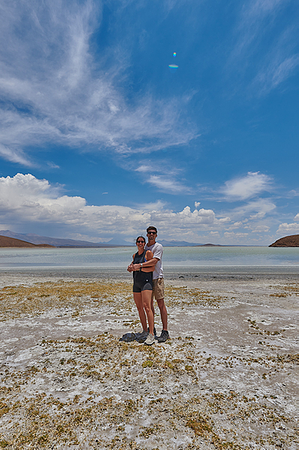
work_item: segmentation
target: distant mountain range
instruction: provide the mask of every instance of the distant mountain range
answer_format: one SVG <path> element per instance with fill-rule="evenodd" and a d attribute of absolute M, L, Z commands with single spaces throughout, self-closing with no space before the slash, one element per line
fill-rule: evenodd
<path fill-rule="evenodd" d="M 165 247 L 169 247 L 169 246 L 173 247 L 196 246 L 202 245 L 203 244 L 189 243 L 191 242 L 182 241 L 178 241 L 170 240 L 172 241 L 164 240 L 157 239 L 157 241 L 163 245 Z"/>
<path fill-rule="evenodd" d="M 13 238 L 33 244 L 38 245 L 49 245 L 55 247 L 93 247 L 97 248 L 102 247 L 112 246 L 114 245 L 99 244 L 86 241 L 68 239 L 54 238 L 36 235 L 37 234 L 24 234 L 11 232 L 10 230 L 1 230 L 0 235 Z"/>
<path fill-rule="evenodd" d="M 53 247 L 47 244 L 38 244 L 38 245 L 18 239 L 12 238 L 13 237 L 1 236 L 0 234 L 0 247 L 3 248 L 30 248 L 45 247 L 49 248 Z"/>
<path fill-rule="evenodd" d="M 12 238 L 25 242 L 40 246 L 40 245 L 44 245 L 56 247 L 95 248 L 103 248 L 121 246 L 134 246 L 134 242 L 130 244 L 124 241 L 113 239 L 106 243 L 95 243 L 87 241 L 75 240 L 72 239 L 54 238 L 44 236 L 40 236 L 35 234 L 25 234 L 12 232 L 9 230 L 0 230 L 0 236 Z M 175 246 L 181 247 L 188 246 L 198 246 L 204 244 L 191 243 L 186 241 L 162 240 L 158 240 L 164 247 Z M 213 244 L 205 244 L 207 246 L 213 246 Z M 13 247 L 16 245 L 10 245 Z"/>
<path fill-rule="evenodd" d="M 25 234 L 12 232 L 9 230 L 0 230 L 0 247 L 59 247 L 88 248 L 104 248 L 125 246 L 130 247 L 134 247 L 134 241 L 130 244 L 124 240 L 112 238 L 108 243 L 94 243 L 88 241 L 47 237 L 34 234 Z M 211 247 L 225 247 L 228 245 L 221 245 L 209 243 L 205 244 L 192 243 L 185 241 L 166 240 L 158 239 L 158 242 L 162 244 L 165 247 L 194 247 L 198 246 Z M 299 235 L 291 235 L 279 239 L 270 245 L 268 247 L 299 247 Z"/>

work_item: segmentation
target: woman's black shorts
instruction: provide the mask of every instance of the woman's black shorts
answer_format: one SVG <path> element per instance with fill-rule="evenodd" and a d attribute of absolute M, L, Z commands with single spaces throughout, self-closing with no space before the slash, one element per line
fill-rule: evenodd
<path fill-rule="evenodd" d="M 139 293 L 145 290 L 152 290 L 153 288 L 153 272 L 148 272 L 148 273 L 140 271 L 136 272 L 134 272 L 133 292 L 138 293 Z"/>

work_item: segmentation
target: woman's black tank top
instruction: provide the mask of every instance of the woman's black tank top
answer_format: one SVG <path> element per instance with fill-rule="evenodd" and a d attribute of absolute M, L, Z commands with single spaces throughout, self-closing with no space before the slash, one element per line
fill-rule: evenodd
<path fill-rule="evenodd" d="M 135 253 L 133 262 L 134 264 L 138 264 L 142 263 L 146 261 L 145 257 L 146 251 L 145 251 L 141 254 L 140 254 L 137 252 Z"/>

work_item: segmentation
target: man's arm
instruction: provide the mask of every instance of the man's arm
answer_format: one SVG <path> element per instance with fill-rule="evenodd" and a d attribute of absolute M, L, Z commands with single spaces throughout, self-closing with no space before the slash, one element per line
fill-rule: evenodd
<path fill-rule="evenodd" d="M 143 263 L 142 264 L 142 270 L 145 272 L 149 272 L 153 271 L 153 267 L 154 268 L 156 264 L 159 260 L 158 258 L 152 258 L 152 259 Z M 133 271 L 137 271 L 140 270 L 141 266 L 141 264 L 133 264 L 132 267 L 133 267 Z M 144 270 L 145 269 L 147 270 Z"/>
<path fill-rule="evenodd" d="M 129 266 L 127 267 L 127 271 L 130 272 L 134 271 L 133 270 L 133 267 L 134 263 L 133 265 L 134 257 L 136 255 L 133 255 L 132 259 L 133 257 L 133 259 Z"/>

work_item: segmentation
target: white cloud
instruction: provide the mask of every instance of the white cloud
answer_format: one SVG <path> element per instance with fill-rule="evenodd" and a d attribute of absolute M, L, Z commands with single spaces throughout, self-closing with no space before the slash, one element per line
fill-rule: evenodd
<path fill-rule="evenodd" d="M 234 50 L 234 55 L 243 53 L 244 56 L 248 50 L 249 46 L 265 32 L 265 29 L 271 25 L 269 21 L 269 16 L 273 18 L 279 14 L 280 7 L 286 0 L 250 0 L 242 4 L 238 27 L 238 38 L 236 41 L 236 46 Z"/>
<path fill-rule="evenodd" d="M 279 225 L 277 232 L 280 235 L 286 235 L 295 234 L 299 233 L 299 223 L 289 223 L 291 224 L 285 223 L 283 223 Z"/>
<path fill-rule="evenodd" d="M 39 229 L 63 230 L 64 236 L 58 231 L 60 237 L 67 237 L 79 235 L 90 236 L 90 240 L 100 240 L 115 236 L 121 236 L 125 239 L 131 238 L 151 224 L 156 225 L 164 239 L 186 240 L 190 242 L 202 242 L 211 236 L 215 236 L 219 240 L 224 239 L 223 243 L 232 243 L 239 244 L 249 243 L 253 239 L 250 234 L 266 233 L 270 230 L 269 223 L 263 218 L 277 208 L 269 199 L 261 199 L 250 202 L 242 207 L 230 210 L 228 214 L 216 215 L 215 210 L 202 208 L 191 210 L 190 206 L 186 206 L 179 211 L 173 211 L 162 201 L 131 206 L 109 205 L 88 205 L 85 199 L 79 196 L 73 196 L 65 195 L 63 186 L 50 184 L 47 179 L 38 179 L 31 174 L 23 174 L 19 173 L 13 177 L 0 177 L 0 220 L 2 229 L 9 229 L 23 233 L 25 229 L 40 234 Z M 296 233 L 299 229 L 299 223 L 281 225 L 278 231 L 285 234 Z M 299 213 L 294 219 L 299 221 Z"/>
<path fill-rule="evenodd" d="M 281 21 L 281 17 L 291 0 L 248 0 L 247 2 L 243 2 L 240 11 L 236 28 L 233 37 L 235 43 L 227 65 L 231 76 L 231 69 L 234 73 L 242 74 L 246 83 L 249 81 L 248 86 L 251 94 L 256 95 L 267 94 L 293 75 L 299 64 L 299 59 L 297 50 L 298 44 L 296 37 L 297 23 L 297 17 L 295 13 L 292 18 L 289 14 L 288 22 Z M 244 89 L 244 85 L 237 86 L 241 78 L 236 78 L 235 89 Z"/>
<path fill-rule="evenodd" d="M 166 192 L 174 194 L 183 193 L 183 192 L 187 193 L 191 190 L 188 187 L 173 179 L 167 178 L 163 176 L 155 175 L 151 175 L 146 181 L 155 186 L 160 190 L 164 192 Z"/>
<path fill-rule="evenodd" d="M 90 0 L 83 2 L 66 3 L 56 0 L 46 3 L 34 0 L 29 3 L 16 0 L 2 5 L 0 21 L 0 40 L 6 44 L 0 47 L 0 63 L 1 67 L 0 90 L 4 106 L 0 113 L 0 136 L 3 148 L 0 154 L 3 158 L 27 165 L 33 164 L 21 151 L 27 146 L 41 147 L 48 142 L 76 147 L 84 144 L 85 149 L 104 147 L 123 154 L 128 154 L 139 151 L 154 151 L 166 147 L 189 142 L 195 135 L 191 126 L 184 124 L 180 112 L 183 108 L 184 101 L 176 104 L 174 100 L 163 101 L 155 99 L 147 93 L 134 99 L 134 108 L 127 103 L 125 90 L 126 76 L 130 56 L 116 48 L 109 48 L 109 55 L 105 55 L 105 48 L 98 57 L 90 44 L 90 39 L 95 31 L 100 26 L 101 16 L 101 3 Z M 114 51 L 114 58 L 109 57 Z"/>
<path fill-rule="evenodd" d="M 269 226 L 265 225 L 258 225 L 254 228 L 252 228 L 252 232 L 255 233 L 265 233 L 269 232 L 270 228 Z"/>
<path fill-rule="evenodd" d="M 201 209 L 192 211 L 188 205 L 180 213 L 165 209 L 161 202 L 156 203 L 136 208 L 116 205 L 87 205 L 86 200 L 77 196 L 73 197 L 61 194 L 62 187 L 56 186 L 51 186 L 47 180 L 40 180 L 29 174 L 25 175 L 20 173 L 12 177 L 0 178 L 0 219 L 2 223 L 6 223 L 8 227 L 16 222 L 21 225 L 25 223 L 34 225 L 46 223 L 56 225 L 62 224 L 67 226 L 70 231 L 85 234 L 89 231 L 101 236 L 119 234 L 126 235 L 134 235 L 141 227 L 146 228 L 150 223 L 154 223 L 158 226 L 159 230 L 177 238 L 177 232 L 187 233 L 191 231 L 194 237 L 199 230 L 205 230 L 211 227 L 218 227 L 221 223 L 216 217 L 215 213 L 211 210 Z"/>
<path fill-rule="evenodd" d="M 299 54 L 294 54 L 290 56 L 286 56 L 283 54 L 279 54 L 275 56 L 274 55 L 273 60 L 267 60 L 265 67 L 262 68 L 255 78 L 253 82 L 253 86 L 259 85 L 260 93 L 262 94 L 266 94 L 273 89 L 290 77 L 295 71 L 295 70 L 299 64 Z"/>
<path fill-rule="evenodd" d="M 18 163 L 27 166 L 31 166 L 33 165 L 29 159 L 25 156 L 21 150 L 14 150 L 4 146 L 0 144 L 0 155 L 2 158 L 11 162 Z"/>
<path fill-rule="evenodd" d="M 234 222 L 230 227 L 230 229 L 237 229 L 244 226 L 243 224 L 244 223 L 240 221 L 238 222 Z"/>
<path fill-rule="evenodd" d="M 227 231 L 229 232 L 224 232 L 225 243 L 227 244 L 238 245 L 236 244 L 242 245 L 245 243 L 248 238 L 248 233 L 236 232 L 231 232 Z"/>
<path fill-rule="evenodd" d="M 237 217 L 244 217 L 250 220 L 262 219 L 263 217 L 276 209 L 276 205 L 269 199 L 257 199 L 259 200 L 249 202 L 249 203 L 242 206 L 234 209 L 231 213 L 232 216 Z"/>
<path fill-rule="evenodd" d="M 295 234 L 299 233 L 299 223 L 283 223 L 279 225 L 277 232 L 280 235 L 286 235 Z M 295 215 L 294 219 L 295 221 L 299 221 L 299 213 Z"/>
<path fill-rule="evenodd" d="M 256 172 L 248 172 L 247 176 L 227 181 L 221 191 L 224 195 L 227 200 L 232 201 L 245 200 L 257 195 L 264 191 L 269 190 L 271 185 L 271 179 L 267 175 Z"/>

